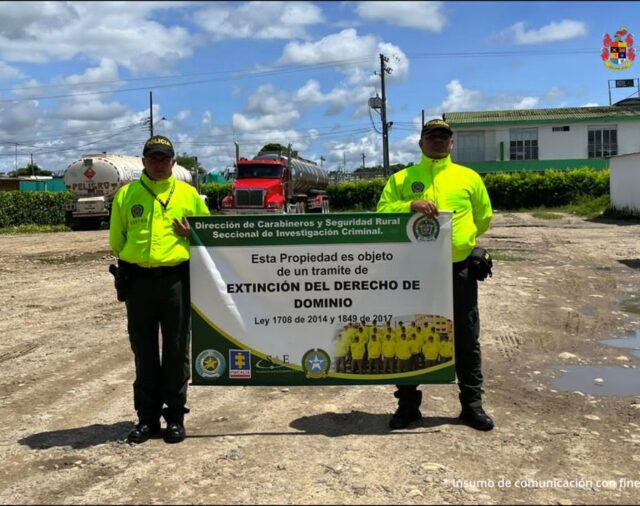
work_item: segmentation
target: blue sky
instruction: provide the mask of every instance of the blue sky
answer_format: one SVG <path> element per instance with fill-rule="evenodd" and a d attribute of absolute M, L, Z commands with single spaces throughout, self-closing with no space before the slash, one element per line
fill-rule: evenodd
<path fill-rule="evenodd" d="M 387 77 L 387 120 L 393 122 L 390 132 L 390 163 L 405 163 L 419 159 L 418 140 L 422 109 L 427 120 L 445 112 L 608 105 L 608 80 L 640 77 L 640 56 L 628 70 L 612 71 L 599 58 L 604 35 L 625 27 L 636 37 L 640 37 L 640 2 L 379 2 L 0 2 L 0 173 L 15 169 L 17 144 L 18 166 L 26 166 L 31 156 L 40 167 L 60 172 L 84 153 L 106 151 L 137 156 L 148 134 L 149 92 L 153 91 L 155 132 L 171 137 L 178 151 L 197 156 L 207 170 L 223 170 L 234 163 L 234 140 L 240 144 L 241 155 L 252 157 L 265 142 L 291 143 L 303 157 L 318 161 L 322 155 L 325 168 L 335 169 L 346 161 L 347 172 L 361 166 L 363 152 L 367 166 L 382 163 L 381 119 L 378 113 L 368 108 L 368 98 L 380 93 L 380 52 L 388 56 L 392 72 Z M 613 102 L 629 96 L 634 89 L 613 89 Z"/>

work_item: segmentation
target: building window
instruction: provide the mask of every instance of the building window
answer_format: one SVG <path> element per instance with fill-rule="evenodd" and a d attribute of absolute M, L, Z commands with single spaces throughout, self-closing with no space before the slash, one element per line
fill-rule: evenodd
<path fill-rule="evenodd" d="M 521 128 L 519 129 L 510 129 L 510 160 L 538 160 L 538 135 L 537 128 Z"/>
<path fill-rule="evenodd" d="M 618 150 L 617 143 L 617 127 L 613 126 L 614 127 L 589 127 L 588 134 L 588 158 L 607 158 L 611 156 L 617 155 Z"/>
<path fill-rule="evenodd" d="M 456 162 L 464 163 L 473 162 L 480 162 L 485 161 L 485 133 L 482 131 L 475 132 L 457 132 L 455 143 L 456 148 L 455 157 Z"/>
<path fill-rule="evenodd" d="M 570 131 L 570 127 L 568 126 L 561 126 L 557 127 L 552 127 L 552 131 L 555 132 L 566 132 Z"/>

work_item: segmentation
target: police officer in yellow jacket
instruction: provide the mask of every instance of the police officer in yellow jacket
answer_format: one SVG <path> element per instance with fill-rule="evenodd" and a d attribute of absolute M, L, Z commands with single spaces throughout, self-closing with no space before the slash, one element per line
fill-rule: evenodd
<path fill-rule="evenodd" d="M 416 212 L 431 217 L 437 216 L 439 209 L 453 211 L 452 233 L 455 360 L 462 409 L 460 419 L 477 430 L 492 430 L 495 422 L 483 411 L 481 398 L 483 382 L 479 338 L 478 292 L 477 280 L 471 276 L 467 267 L 467 259 L 476 244 L 476 238 L 488 230 L 492 216 L 492 207 L 483 181 L 475 171 L 452 162 L 450 154 L 453 146 L 453 133 L 448 123 L 440 119 L 435 119 L 426 123 L 422 129 L 419 144 L 423 154 L 419 163 L 396 173 L 389 178 L 377 206 L 378 212 Z M 404 428 L 422 417 L 419 408 L 422 396 L 416 385 L 398 385 L 395 395 L 399 400 L 399 407 L 389 422 L 392 429 Z"/>
<path fill-rule="evenodd" d="M 138 417 L 138 423 L 128 436 L 130 443 L 141 443 L 160 433 L 160 416 L 164 417 L 168 425 L 163 437 L 167 443 L 178 443 L 185 439 L 184 414 L 188 412 L 186 405 L 188 380 L 190 376 L 188 341 L 190 321 L 189 264 L 190 229 L 186 216 L 209 215 L 209 210 L 192 185 L 176 179 L 172 172 L 175 161 L 175 153 L 171 140 L 162 136 L 152 136 L 145 144 L 143 151 L 144 170 L 140 178 L 120 188 L 113 201 L 110 225 L 110 247 L 118 260 L 120 276 L 126 280 L 125 297 L 130 342 L 135 360 L 134 404 Z M 162 353 L 159 347 L 159 329 L 162 335 Z"/>

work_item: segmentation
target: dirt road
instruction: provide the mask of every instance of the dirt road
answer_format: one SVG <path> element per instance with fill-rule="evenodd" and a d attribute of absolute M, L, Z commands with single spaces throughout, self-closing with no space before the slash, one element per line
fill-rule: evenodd
<path fill-rule="evenodd" d="M 634 369 L 640 360 L 629 350 L 615 349 L 598 342 L 640 328 L 640 224 L 592 222 L 568 216 L 546 221 L 523 214 L 498 214 L 483 242 L 495 255 L 494 277 L 481 285 L 480 294 L 486 409 L 496 418 L 496 430 L 483 434 L 456 422 L 459 409 L 455 385 L 424 386 L 423 422 L 413 429 L 389 433 L 386 422 L 395 405 L 392 386 L 342 387 L 190 387 L 186 442 L 167 446 L 160 438 L 134 447 L 122 441 L 132 426 L 133 359 L 128 344 L 124 306 L 116 301 L 108 265 L 107 231 L 0 236 L 0 337 L 0 419 L 0 504 L 70 503 L 327 504 L 522 503 L 563 504 L 640 502 L 640 397 L 593 396 L 554 388 L 552 380 L 562 374 L 558 367 L 579 364 L 607 364 Z"/>

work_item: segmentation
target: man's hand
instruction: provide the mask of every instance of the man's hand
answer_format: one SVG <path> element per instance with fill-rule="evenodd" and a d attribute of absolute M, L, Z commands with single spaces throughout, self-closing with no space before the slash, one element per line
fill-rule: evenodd
<path fill-rule="evenodd" d="M 181 222 L 180 220 L 174 218 L 173 223 L 176 234 L 184 238 L 189 238 L 191 233 L 191 229 L 186 217 L 183 217 Z"/>
<path fill-rule="evenodd" d="M 426 216 L 430 218 L 436 217 L 439 213 L 435 203 L 429 200 L 417 200 L 411 202 L 411 211 L 416 212 L 422 213 Z"/>

